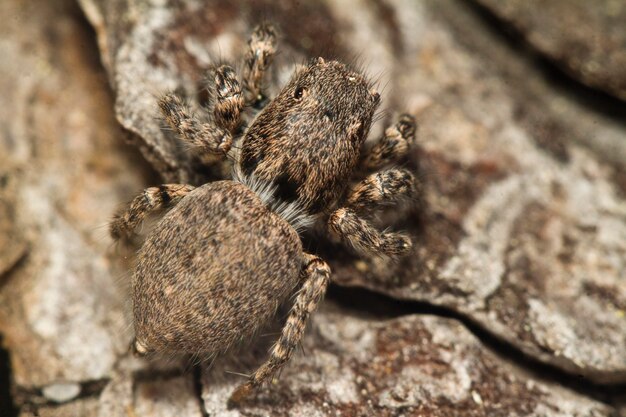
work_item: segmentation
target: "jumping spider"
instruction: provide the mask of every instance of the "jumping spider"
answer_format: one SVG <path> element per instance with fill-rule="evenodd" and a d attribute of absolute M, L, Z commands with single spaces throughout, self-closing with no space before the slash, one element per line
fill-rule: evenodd
<path fill-rule="evenodd" d="M 109 228 L 114 239 L 128 239 L 148 213 L 164 207 L 171 207 L 147 237 L 139 252 L 132 280 L 132 291 L 135 337 L 132 348 L 141 355 L 150 352 L 223 352 L 237 342 L 252 336 L 259 327 L 270 321 L 280 305 L 296 293 L 288 318 L 268 360 L 230 397 L 236 401 L 269 379 L 288 361 L 302 337 L 308 318 L 324 295 L 330 280 L 330 267 L 320 257 L 304 252 L 297 229 L 324 220 L 331 234 L 362 252 L 397 258 L 411 248 L 411 240 L 404 234 L 378 231 L 366 218 L 383 205 L 392 204 L 415 193 L 414 176 L 405 169 L 387 169 L 370 175 L 346 192 L 350 179 L 358 169 L 375 170 L 405 155 L 414 138 L 415 123 L 412 117 L 404 114 L 364 156 L 361 152 L 381 97 L 363 75 L 341 63 L 318 58 L 295 72 L 289 83 L 258 114 L 243 135 L 237 150 L 230 151 L 246 105 L 262 106 L 263 76 L 275 52 L 276 38 L 273 27 L 266 24 L 256 28 L 248 44 L 241 87 L 234 69 L 224 65 L 214 70 L 215 91 L 211 123 L 199 121 L 175 94 L 166 94 L 158 102 L 166 122 L 199 152 L 234 158 L 234 179 L 214 182 L 197 187 L 184 184 L 167 184 L 146 189 L 115 217 Z"/>

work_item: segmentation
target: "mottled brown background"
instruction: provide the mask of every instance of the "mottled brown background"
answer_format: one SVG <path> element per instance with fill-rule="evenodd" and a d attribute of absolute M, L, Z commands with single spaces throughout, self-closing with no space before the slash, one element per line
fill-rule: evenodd
<path fill-rule="evenodd" d="M 201 1 L 197 0 L 4 0 L 0 2 L 0 332 L 0 416 L 254 416 L 261 415 L 326 416 L 626 416 L 626 0 L 502 0 Z M 216 61 L 238 62 L 251 27 L 262 18 L 273 20 L 282 30 L 281 51 L 271 78 L 279 86 L 299 61 L 317 55 L 357 61 L 379 80 L 383 95 L 383 117 L 375 132 L 396 112 L 408 110 L 419 120 L 418 146 L 403 164 L 414 170 L 424 185 L 419 204 L 383 219 L 415 236 L 415 252 L 398 264 L 358 258 L 324 240 L 308 236 L 307 244 L 331 261 L 335 284 L 307 331 L 302 350 L 274 383 L 238 410 L 227 410 L 225 401 L 242 376 L 261 362 L 279 323 L 258 340 L 209 366 L 176 357 L 141 361 L 129 356 L 128 273 L 134 254 L 112 244 L 105 227 L 112 212 L 142 188 L 164 181 L 200 182 L 227 175 L 228 167 L 201 165 L 165 131 L 157 116 L 155 96 L 175 88 L 196 104 L 204 100 L 200 90 L 205 70 Z"/>

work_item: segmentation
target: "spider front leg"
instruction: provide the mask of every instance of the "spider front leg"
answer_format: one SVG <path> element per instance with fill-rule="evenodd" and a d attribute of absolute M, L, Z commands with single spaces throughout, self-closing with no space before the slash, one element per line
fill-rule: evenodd
<path fill-rule="evenodd" d="M 415 118 L 408 114 L 402 114 L 399 118 L 396 124 L 386 129 L 384 135 L 364 156 L 360 164 L 363 169 L 368 170 L 375 170 L 395 161 L 407 154 L 411 146 L 415 140 L 416 125 Z"/>
<path fill-rule="evenodd" d="M 196 147 L 203 153 L 226 155 L 232 146 L 233 133 L 241 123 L 241 114 L 244 105 L 244 101 L 240 85 L 235 72 L 231 67 L 223 65 L 216 69 L 213 74 L 216 88 L 216 99 L 213 110 L 213 123 L 204 123 L 199 120 L 182 101 L 179 97 L 172 93 L 168 93 L 159 100 L 159 107 L 167 123 L 180 135 L 183 140 Z"/>
<path fill-rule="evenodd" d="M 370 175 L 354 187 L 347 197 L 346 204 L 349 208 L 353 209 L 360 213 L 369 214 L 378 207 L 382 205 L 391 205 L 414 196 L 416 192 L 416 185 L 415 178 L 411 172 L 405 169 L 391 169 L 375 173 Z"/>
<path fill-rule="evenodd" d="M 214 104 L 213 113 L 216 124 L 232 133 L 235 132 L 241 123 L 241 115 L 244 105 L 244 98 L 240 84 L 235 71 L 231 66 L 223 65 L 213 71 L 216 95 L 216 100 Z"/>
<path fill-rule="evenodd" d="M 246 104 L 255 107 L 260 107 L 266 98 L 263 93 L 263 81 L 264 75 L 270 64 L 276 51 L 276 30 L 270 23 L 263 23 L 255 28 L 248 42 L 248 50 L 245 56 L 243 74 L 243 84 Z"/>
<path fill-rule="evenodd" d="M 232 395 L 229 401 L 229 405 L 235 405 L 248 396 L 250 392 L 272 378 L 285 364 L 291 357 L 302 337 L 310 314 L 314 312 L 326 292 L 330 277 L 330 267 L 319 257 L 305 253 L 302 272 L 303 278 L 303 284 L 298 292 L 280 337 L 273 347 L 268 360 L 250 377 L 248 381 L 237 388 Z"/>
<path fill-rule="evenodd" d="M 169 207 L 177 203 L 191 191 L 196 187 L 190 185 L 180 184 L 167 184 L 156 187 L 151 187 L 144 190 L 141 194 L 134 198 L 130 204 L 124 209 L 115 214 L 109 226 L 110 235 L 116 240 L 130 240 L 136 228 L 145 218 L 150 213 L 162 208 Z"/>
<path fill-rule="evenodd" d="M 355 187 L 348 196 L 345 207 L 340 208 L 331 214 L 328 223 L 331 233 L 338 237 L 361 253 L 370 253 L 394 258 L 406 254 L 412 246 L 411 239 L 404 234 L 391 232 L 380 232 L 361 216 L 369 216 L 377 207 L 395 204 L 399 201 L 413 197 L 416 191 L 415 178 L 408 170 L 398 169 L 391 169 L 386 171 L 375 173 L 369 176 Z"/>

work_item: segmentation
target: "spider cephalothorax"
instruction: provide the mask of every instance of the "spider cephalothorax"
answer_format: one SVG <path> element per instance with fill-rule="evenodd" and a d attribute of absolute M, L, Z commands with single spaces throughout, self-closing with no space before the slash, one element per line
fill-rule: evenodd
<path fill-rule="evenodd" d="M 296 73 L 288 85 L 261 112 L 247 131 L 242 144 L 241 157 L 238 162 L 244 175 L 271 182 L 276 185 L 277 198 L 287 201 L 298 201 L 303 209 L 313 214 L 329 206 L 337 198 L 357 164 L 362 145 L 369 131 L 373 115 L 379 103 L 379 97 L 362 75 L 351 71 L 343 64 L 336 62 L 326 62 L 320 58 Z"/>
<path fill-rule="evenodd" d="M 235 161 L 233 180 L 213 182 L 196 188 L 186 184 L 167 184 L 147 189 L 130 203 L 129 207 L 116 215 L 111 225 L 111 235 L 117 239 L 127 239 L 149 212 L 164 207 L 171 208 L 150 233 L 140 251 L 132 280 L 135 336 L 133 347 L 138 354 L 153 351 L 199 353 L 218 353 L 251 336 L 275 314 L 277 308 L 297 292 L 290 314 L 268 360 L 232 396 L 238 399 L 273 376 L 288 360 L 301 338 L 308 318 L 324 295 L 330 278 L 330 268 L 320 257 L 304 252 L 297 229 L 314 221 L 326 221 L 328 231 L 359 251 L 390 257 L 402 256 L 412 245 L 406 234 L 381 232 L 369 224 L 368 217 L 378 208 L 412 196 L 415 191 L 414 176 L 405 169 L 388 169 L 371 174 L 345 192 L 356 170 L 379 169 L 405 154 L 414 138 L 415 124 L 411 116 L 403 114 L 375 145 L 363 154 L 362 149 L 380 98 L 363 74 L 337 62 L 317 59 L 297 71 L 282 91 L 261 110 L 244 134 L 238 147 L 233 147 L 233 139 L 242 125 L 243 107 L 247 105 L 261 106 L 265 101 L 262 92 L 263 74 L 270 62 L 275 49 L 275 32 L 270 25 L 261 25 L 253 33 L 245 60 L 242 91 L 236 72 L 226 65 L 214 70 L 215 92 L 211 122 L 204 123 L 196 119 L 176 95 L 167 93 L 159 102 L 160 109 L 170 126 L 199 152 L 226 156 L 230 152 Z"/>

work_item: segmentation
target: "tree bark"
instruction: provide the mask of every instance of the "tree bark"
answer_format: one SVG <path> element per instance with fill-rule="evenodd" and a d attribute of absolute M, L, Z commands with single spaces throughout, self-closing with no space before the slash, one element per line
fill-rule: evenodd
<path fill-rule="evenodd" d="M 559 71 L 563 62 L 582 62 L 586 57 L 544 31 L 546 18 L 558 23 L 559 14 L 503 6 L 480 0 L 481 6 L 459 1 L 355 0 L 332 2 L 93 0 L 43 2 L 6 0 L 0 6 L 2 40 L 0 130 L 0 334 L 10 358 L 12 401 L 21 416 L 394 415 L 495 415 L 604 416 L 624 414 L 626 372 L 626 120 L 618 71 L 608 67 L 600 76 L 573 65 L 568 78 Z M 260 18 L 272 19 L 281 31 L 280 51 L 272 76 L 274 93 L 294 69 L 294 63 L 319 55 L 355 62 L 380 81 L 384 112 L 372 135 L 375 140 L 396 113 L 407 111 L 418 117 L 418 145 L 403 164 L 419 177 L 422 196 L 413 206 L 381 216 L 380 225 L 408 231 L 415 241 L 415 252 L 400 262 L 358 257 L 322 237 L 305 237 L 332 266 L 334 286 L 322 309 L 313 316 L 302 345 L 306 354 L 297 354 L 276 383 L 264 388 L 238 409 L 228 410 L 225 402 L 234 388 L 263 361 L 276 333 L 258 339 L 209 365 L 184 358 L 133 359 L 126 350 L 132 336 L 127 293 L 133 254 L 113 244 L 105 226 L 117 207 L 142 189 L 165 181 L 198 184 L 229 175 L 229 166 L 199 160 L 179 145 L 157 118 L 156 96 L 172 89 L 182 93 L 200 113 L 202 79 L 214 62 L 239 62 L 249 31 Z M 607 43 L 586 45 L 597 62 L 621 62 L 626 51 Z M 612 15 L 591 20 L 594 30 L 608 29 L 599 39 L 623 39 L 626 27 L 609 25 Z M 563 39 L 585 39 L 586 26 L 556 27 Z M 560 4 L 561 11 L 575 15 L 590 3 Z M 502 34 L 510 23 L 524 36 Z M 614 97 L 584 87 L 580 82 L 606 91 Z M 542 35 L 555 42 L 543 48 Z M 281 318 L 269 326 L 277 332 Z"/>

